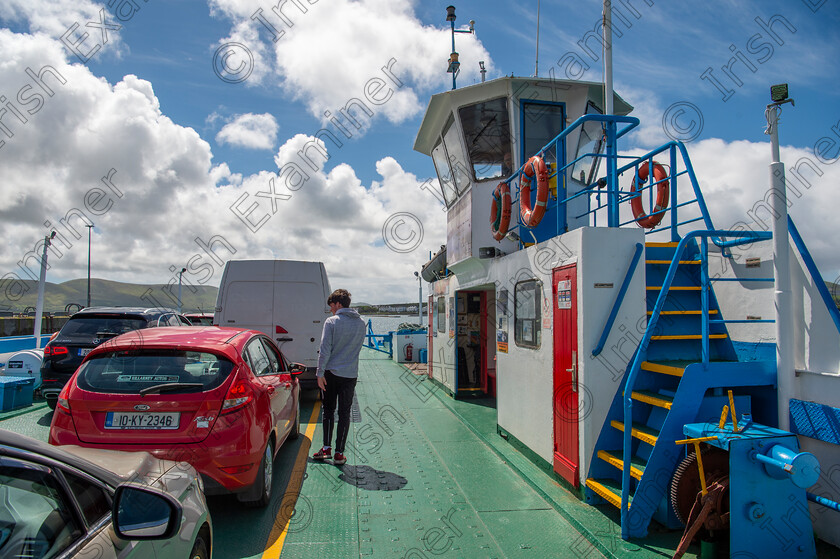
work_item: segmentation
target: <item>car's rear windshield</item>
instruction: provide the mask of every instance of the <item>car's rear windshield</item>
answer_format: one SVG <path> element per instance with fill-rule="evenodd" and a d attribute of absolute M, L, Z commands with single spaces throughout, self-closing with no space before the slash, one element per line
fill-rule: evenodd
<path fill-rule="evenodd" d="M 155 393 L 169 394 L 190 393 L 211 390 L 221 385 L 229 376 L 233 368 L 233 362 L 210 353 L 178 350 L 136 350 L 106 353 L 96 356 L 83 364 L 78 374 L 77 383 L 84 390 L 102 393 L 116 393 L 135 394 L 148 389 Z M 173 385 L 167 387 L 161 385 Z"/>
<path fill-rule="evenodd" d="M 141 329 L 146 327 L 146 320 L 139 317 L 117 316 L 87 316 L 72 318 L 61 328 L 60 336 L 72 336 L 111 337 L 125 333 L 134 330 Z"/>

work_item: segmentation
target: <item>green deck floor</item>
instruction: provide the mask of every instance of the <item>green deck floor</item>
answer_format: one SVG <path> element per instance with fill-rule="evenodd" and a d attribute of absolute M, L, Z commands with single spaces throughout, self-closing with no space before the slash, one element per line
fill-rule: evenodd
<path fill-rule="evenodd" d="M 363 350 L 345 466 L 311 460 L 310 455 L 321 445 L 320 402 L 308 392 L 301 406 L 303 436 L 282 446 L 275 462 L 274 498 L 264 510 L 243 509 L 232 496 L 208 498 L 214 525 L 214 558 L 219 559 L 260 558 L 264 557 L 338 559 L 357 558 L 572 558 L 577 559 L 671 557 L 681 534 L 659 532 L 652 526 L 652 535 L 644 541 L 622 542 L 614 508 L 588 506 L 558 484 L 550 474 L 536 466 L 496 433 L 496 411 L 491 400 L 453 400 L 425 380 L 373 351 Z M 51 412 L 42 405 L 24 411 L 0 414 L 0 426 L 46 440 Z M 685 557 L 697 557 L 697 547 L 693 547 Z"/>
<path fill-rule="evenodd" d="M 307 460 L 299 498 L 285 534 L 273 533 L 268 544 L 275 546 L 264 557 L 276 557 L 278 539 L 282 539 L 282 558 L 327 557 L 335 558 L 528 557 L 532 558 L 671 557 L 679 534 L 655 537 L 641 545 L 622 541 L 615 517 L 585 505 L 496 434 L 496 411 L 491 400 L 453 400 L 424 379 L 373 352 L 364 351 L 357 388 L 357 406 L 347 448 L 348 463 L 341 467 Z M 318 421 L 308 426 L 312 442 L 307 454 L 320 447 L 322 432 Z"/>

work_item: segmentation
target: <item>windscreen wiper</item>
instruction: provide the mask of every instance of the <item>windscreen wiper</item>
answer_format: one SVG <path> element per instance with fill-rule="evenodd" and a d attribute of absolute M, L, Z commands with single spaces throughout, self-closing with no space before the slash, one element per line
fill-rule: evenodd
<path fill-rule="evenodd" d="M 203 388 L 203 383 L 188 383 L 186 382 L 182 383 L 178 382 L 176 383 L 165 383 L 144 388 L 139 391 L 139 395 L 143 395 L 155 393 L 159 394 L 163 392 L 173 391 L 181 389 L 196 388 Z"/>

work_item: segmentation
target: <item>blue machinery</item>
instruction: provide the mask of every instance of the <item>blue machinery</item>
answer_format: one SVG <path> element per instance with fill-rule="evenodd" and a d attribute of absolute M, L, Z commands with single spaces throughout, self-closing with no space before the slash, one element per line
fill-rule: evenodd
<path fill-rule="evenodd" d="M 817 557 L 807 502 L 806 488 L 818 481 L 820 469 L 817 459 L 809 452 L 800 452 L 797 437 L 792 433 L 751 422 L 748 416 L 742 416 L 742 428 L 736 421 L 723 424 L 699 423 L 685 425 L 684 432 L 688 439 L 678 443 L 709 444 L 713 449 L 699 455 L 701 459 L 697 461 L 703 492 L 696 497 L 688 524 L 687 536 L 674 557 L 680 557 L 689 543 L 692 529 L 695 533 L 705 527 L 728 524 L 730 532 L 730 557 L 779 557 Z M 837 510 L 838 504 L 812 495 L 813 500 Z M 694 495 L 689 482 L 685 495 Z"/>

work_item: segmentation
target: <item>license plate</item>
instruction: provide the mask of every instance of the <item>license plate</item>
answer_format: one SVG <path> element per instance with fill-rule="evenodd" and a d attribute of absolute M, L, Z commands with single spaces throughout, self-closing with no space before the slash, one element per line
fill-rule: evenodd
<path fill-rule="evenodd" d="M 78 351 L 78 355 L 81 356 L 86 356 L 91 350 L 91 348 L 86 348 L 82 349 L 79 349 Z"/>
<path fill-rule="evenodd" d="M 132 429 L 145 430 L 158 430 L 177 429 L 179 426 L 179 413 L 175 412 L 149 413 L 121 412 L 107 412 L 104 427 L 107 429 L 113 429 L 128 430 Z"/>

